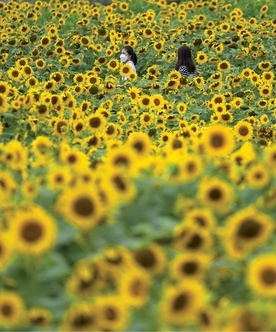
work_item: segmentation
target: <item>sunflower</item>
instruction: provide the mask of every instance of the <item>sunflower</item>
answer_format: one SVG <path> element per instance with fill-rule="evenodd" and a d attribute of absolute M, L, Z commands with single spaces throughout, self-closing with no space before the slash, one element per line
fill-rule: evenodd
<path fill-rule="evenodd" d="M 207 54 L 202 51 L 200 51 L 197 53 L 196 60 L 199 65 L 206 63 L 208 61 L 208 57 Z"/>
<path fill-rule="evenodd" d="M 22 299 L 17 293 L 4 291 L 2 290 L 0 293 L 0 324 L 8 328 L 14 328 L 18 326 L 23 326 L 24 318 L 25 305 Z"/>
<path fill-rule="evenodd" d="M 16 82 L 20 82 L 22 78 L 22 74 L 21 70 L 17 69 L 18 68 L 11 67 L 7 72 L 8 76 L 12 81 Z"/>
<path fill-rule="evenodd" d="M 196 253 L 203 252 L 207 250 L 211 247 L 213 240 L 210 234 L 206 229 L 198 227 L 194 225 L 186 225 L 185 223 L 181 223 L 174 229 L 173 242 L 173 247 L 178 250 L 184 252 Z"/>
<path fill-rule="evenodd" d="M 128 75 L 129 80 L 134 81 L 136 81 L 137 77 L 138 77 L 136 72 L 132 71 L 129 76 Z"/>
<path fill-rule="evenodd" d="M 28 326 L 38 326 L 42 328 L 45 328 L 50 327 L 50 326 L 52 322 L 52 314 L 50 310 L 43 308 L 33 308 L 29 310 L 28 309 L 26 318 Z"/>
<path fill-rule="evenodd" d="M 118 60 L 116 59 L 112 59 L 108 62 L 107 66 L 109 70 L 110 69 L 112 71 L 116 71 L 120 66 L 120 64 Z"/>
<path fill-rule="evenodd" d="M 135 157 L 134 151 L 131 150 L 127 147 L 121 147 L 119 148 L 115 148 L 110 151 L 108 156 L 106 160 L 107 164 L 109 164 L 111 168 L 115 169 L 118 168 L 122 168 L 129 171 L 132 169 L 135 164 Z"/>
<path fill-rule="evenodd" d="M 166 256 L 162 248 L 158 245 L 154 243 L 153 242 L 150 246 L 138 249 L 133 252 L 133 258 L 138 267 L 143 269 L 151 275 L 156 275 L 160 274 L 164 271 L 166 262 Z"/>
<path fill-rule="evenodd" d="M 270 70 L 272 67 L 272 65 L 270 61 L 262 61 L 258 64 L 258 68 L 262 71 L 264 72 L 265 71 L 270 71 Z"/>
<path fill-rule="evenodd" d="M 267 83 L 269 83 L 273 82 L 274 78 L 274 73 L 271 71 L 265 71 L 267 72 L 263 72 L 261 76 L 262 80 Z"/>
<path fill-rule="evenodd" d="M 148 135 L 144 133 L 140 132 L 134 132 L 130 134 L 128 138 L 127 145 L 138 155 L 136 156 L 144 157 L 149 155 L 151 151 L 151 141 Z"/>
<path fill-rule="evenodd" d="M 201 331 L 215 331 L 219 330 L 219 322 L 218 324 L 219 319 L 216 314 L 216 308 L 215 308 L 211 305 L 208 304 L 199 310 L 197 316 L 197 321 L 199 325 Z"/>
<path fill-rule="evenodd" d="M 233 150 L 235 142 L 234 141 L 234 137 L 233 133 L 231 129 L 223 125 L 219 124 L 215 124 L 208 127 L 204 130 L 203 135 L 203 139 L 202 137 L 204 147 L 208 156 L 215 157 L 221 157 L 226 156 Z"/>
<path fill-rule="evenodd" d="M 223 124 L 230 123 L 233 121 L 233 115 L 229 112 L 226 111 L 219 114 L 219 122 Z"/>
<path fill-rule="evenodd" d="M 140 121 L 141 127 L 146 127 L 146 128 L 153 124 L 154 123 L 155 123 L 156 118 L 154 114 L 153 113 L 145 112 L 140 115 Z"/>
<path fill-rule="evenodd" d="M 172 260 L 170 264 L 170 273 L 173 279 L 180 281 L 184 279 L 197 280 L 201 280 L 204 278 L 206 269 L 210 263 L 210 257 L 202 253 L 181 253 Z"/>
<path fill-rule="evenodd" d="M 276 255 L 272 253 L 268 253 L 266 254 L 262 254 L 257 256 L 250 261 L 247 272 L 247 283 L 253 292 L 263 297 L 272 299 L 276 299 Z"/>
<path fill-rule="evenodd" d="M 125 329 L 128 322 L 128 313 L 127 306 L 123 302 L 119 301 L 117 297 L 113 296 L 102 296 L 104 297 L 99 297 L 95 299 L 97 307 L 97 313 L 99 321 L 99 325 L 101 329 L 115 331 L 121 331 Z"/>
<path fill-rule="evenodd" d="M 185 224 L 188 226 L 188 225 L 195 226 L 202 228 L 209 229 L 209 230 L 213 229 L 216 223 L 216 222 L 215 218 L 211 209 L 205 208 L 196 208 L 186 212 L 185 220 Z"/>
<path fill-rule="evenodd" d="M 0 271 L 4 271 L 8 266 L 12 260 L 13 255 L 13 251 L 14 247 L 12 240 L 10 237 L 9 233 L 3 232 L 1 229 L 0 240 Z M 1 185 L 1 178 L 0 180 L 0 187 Z M 0 318 L 0 322 L 1 324 L 1 320 Z"/>
<path fill-rule="evenodd" d="M 67 310 L 64 315 L 62 319 L 61 325 L 59 327 L 59 331 L 69 332 L 80 331 L 78 332 L 87 331 L 99 331 L 99 319 L 97 313 L 97 308 L 94 303 L 88 302 L 78 302 L 71 305 Z"/>
<path fill-rule="evenodd" d="M 133 199 L 135 197 L 136 193 L 136 189 L 134 185 L 131 180 L 130 180 L 122 169 L 114 168 L 115 169 L 110 169 L 106 177 L 104 178 L 102 183 L 104 188 L 109 188 L 109 191 L 118 199 L 122 200 L 126 202 Z"/>
<path fill-rule="evenodd" d="M 221 61 L 217 64 L 217 70 L 221 72 L 226 72 L 230 70 L 231 69 L 231 65 L 230 65 L 229 61 L 225 60 Z"/>
<path fill-rule="evenodd" d="M 53 38 L 57 36 L 58 34 L 58 27 L 56 25 L 52 25 L 48 28 L 47 29 L 47 30 L 51 38 Z"/>
<path fill-rule="evenodd" d="M 153 102 L 151 96 L 150 96 L 146 94 L 143 94 L 139 97 L 138 102 L 139 106 L 144 109 L 148 109 L 152 107 L 153 106 Z"/>
<path fill-rule="evenodd" d="M 143 29 L 143 35 L 145 38 L 149 38 L 150 39 L 154 38 L 155 34 L 153 30 L 151 28 L 147 27 L 148 28 Z"/>
<path fill-rule="evenodd" d="M 88 192 L 86 188 L 81 186 L 81 187 L 69 189 L 64 191 L 59 197 L 56 206 L 57 211 L 68 221 L 76 227 L 77 227 L 84 231 L 89 230 L 97 226 L 101 220 L 103 216 L 103 209 L 100 200 L 98 192 L 95 190 L 91 190 L 91 188 Z"/>
<path fill-rule="evenodd" d="M 243 69 L 241 73 L 241 75 L 245 77 L 246 78 L 250 79 L 250 78 L 252 74 L 252 70 L 251 69 L 246 67 L 246 68 Z"/>
<path fill-rule="evenodd" d="M 211 102 L 211 106 L 212 104 L 217 105 L 225 105 L 226 101 L 226 99 L 225 95 L 221 94 L 216 94 L 212 97 Z M 209 108 L 213 109 L 212 108 L 212 107 L 209 106 Z"/>
<path fill-rule="evenodd" d="M 164 97 L 163 98 L 162 94 L 154 94 L 151 96 L 152 102 L 152 104 L 155 109 L 161 109 L 163 108 L 165 104 Z"/>
<path fill-rule="evenodd" d="M 156 52 L 160 52 L 163 51 L 164 47 L 164 41 L 157 41 L 159 42 L 155 42 L 153 45 L 153 47 Z"/>
<path fill-rule="evenodd" d="M 130 268 L 127 273 L 123 274 L 119 280 L 119 295 L 126 304 L 132 307 L 139 308 L 144 306 L 148 302 L 149 298 L 150 279 L 147 273 L 141 269 L 135 268 Z"/>
<path fill-rule="evenodd" d="M 65 55 L 66 49 L 62 46 L 55 46 L 54 50 L 54 54 L 60 56 L 61 56 Z"/>
<path fill-rule="evenodd" d="M 259 86 L 260 82 L 261 84 L 261 79 L 260 75 L 256 74 L 258 73 L 253 72 L 250 78 L 250 82 L 255 86 Z"/>
<path fill-rule="evenodd" d="M 182 85 L 182 76 L 180 79 L 172 78 L 168 78 L 164 85 L 164 88 L 171 90 L 174 90 L 179 88 L 181 82 Z M 183 78 L 185 78 L 184 76 Z"/>
<path fill-rule="evenodd" d="M 270 173 L 267 168 L 265 164 L 257 164 L 250 166 L 251 167 L 247 170 L 246 179 L 248 184 L 250 188 L 259 189 L 264 187 L 269 184 L 270 178 Z"/>
<path fill-rule="evenodd" d="M 57 82 L 52 79 L 50 80 L 45 82 L 43 88 L 44 86 L 44 90 L 47 91 L 51 91 L 51 93 L 54 89 L 55 91 L 56 85 L 57 87 Z"/>
<path fill-rule="evenodd" d="M 27 149 L 23 145 L 21 142 L 14 140 L 10 141 L 6 144 L 4 153 L 2 157 L 7 166 L 14 170 L 21 171 L 19 170 L 24 170 L 27 166 L 27 158 L 28 160 Z"/>
<path fill-rule="evenodd" d="M 208 178 L 201 182 L 199 189 L 198 196 L 201 202 L 207 207 L 213 209 L 218 212 L 224 212 L 229 210 L 231 206 L 233 199 L 233 189 L 231 185 L 224 181 L 218 178 Z"/>
<path fill-rule="evenodd" d="M 125 77 L 129 77 L 129 76 L 132 72 L 132 68 L 130 64 L 126 63 L 124 64 L 122 64 L 120 68 L 120 72 L 119 70 L 121 76 Z"/>
<path fill-rule="evenodd" d="M 221 239 L 225 246 L 230 256 L 238 259 L 243 258 L 251 251 L 257 248 L 263 244 L 268 240 L 272 233 L 274 228 L 273 221 L 268 215 L 262 213 L 251 207 L 245 209 L 237 212 L 230 216 L 227 220 L 227 225 L 226 230 L 222 233 L 223 238 Z"/>
<path fill-rule="evenodd" d="M 8 95 L 10 91 L 10 87 L 7 82 L 3 81 L 0 81 L 0 96 L 6 96 Z"/>
<path fill-rule="evenodd" d="M 31 209 L 18 212 L 11 224 L 11 233 L 14 239 L 15 247 L 20 253 L 25 254 L 36 255 L 40 255 L 49 250 L 54 246 L 56 238 L 56 224 L 54 219 L 49 215 L 45 211 L 38 207 L 32 207 Z"/>
<path fill-rule="evenodd" d="M 97 73 L 93 72 L 89 72 L 85 74 L 86 80 L 86 81 L 88 84 L 94 86 L 92 85 L 96 85 L 100 83 L 101 83 L 101 79 L 98 75 Z"/>
<path fill-rule="evenodd" d="M 104 285 L 103 276 L 100 270 L 100 266 L 95 261 L 91 261 L 86 262 L 82 261 L 79 261 L 76 266 L 66 283 L 66 290 L 71 294 L 79 298 L 82 297 L 87 297 L 92 295 L 96 292 L 102 289 Z"/>
<path fill-rule="evenodd" d="M 69 123 L 68 121 L 64 119 L 59 118 L 55 121 L 54 126 L 54 132 L 53 132 L 55 136 L 61 137 L 65 136 L 67 131 L 69 127 Z"/>
<path fill-rule="evenodd" d="M 218 117 L 221 113 L 225 113 L 227 109 L 226 108 L 226 104 L 222 104 L 221 103 L 217 104 L 213 104 L 215 105 L 212 107 Z"/>
<path fill-rule="evenodd" d="M 51 151 L 52 146 L 53 148 L 53 143 L 49 137 L 45 136 L 37 136 L 35 140 L 32 143 L 31 150 L 34 154 L 39 155 L 44 155 Z"/>
<path fill-rule="evenodd" d="M 25 79 L 30 77 L 30 75 L 31 77 L 33 73 L 33 69 L 30 67 L 32 66 L 26 65 L 21 68 L 22 77 L 25 78 Z"/>
<path fill-rule="evenodd" d="M 127 91 L 129 96 L 131 100 L 131 102 L 136 103 L 137 103 L 139 98 L 140 98 L 141 94 L 141 90 L 139 88 L 132 86 L 134 87 L 129 88 Z"/>
<path fill-rule="evenodd" d="M 253 135 L 253 126 L 249 122 L 244 120 L 240 120 L 235 126 L 234 129 L 234 133 L 238 140 L 246 141 L 247 140 L 251 139 Z"/>
<path fill-rule="evenodd" d="M 40 39 L 40 46 L 43 48 L 47 48 L 51 43 L 51 37 L 46 35 L 44 36 Z"/>
<path fill-rule="evenodd" d="M 253 303 L 253 305 L 237 306 L 234 310 L 230 315 L 229 320 L 230 324 L 225 325 L 225 329 L 229 331 L 266 331 L 273 330 L 273 327 L 269 328 L 270 320 L 269 318 L 271 314 L 269 308 L 266 315 L 262 315 L 264 314 L 255 308 Z"/>
<path fill-rule="evenodd" d="M 203 164 L 202 160 L 200 156 L 195 154 L 187 154 L 179 164 L 180 170 L 179 178 L 184 181 L 194 181 L 201 173 L 203 169 Z"/>
<path fill-rule="evenodd" d="M 180 115 L 184 115 L 186 112 L 188 107 L 187 103 L 181 102 L 180 101 L 177 105 L 177 110 Z"/>
<path fill-rule="evenodd" d="M 271 146 L 266 150 L 265 159 L 266 162 L 269 168 L 275 172 L 276 168 L 276 146 Z"/>
<path fill-rule="evenodd" d="M 269 98 L 271 96 L 272 90 L 272 86 L 270 85 L 262 85 L 258 87 L 258 90 L 261 97 L 265 98 Z"/>
<path fill-rule="evenodd" d="M 197 76 L 199 77 L 195 77 L 194 80 L 193 78 L 194 82 L 199 89 L 202 89 L 204 86 L 205 82 L 203 77 L 201 76 Z"/>
<path fill-rule="evenodd" d="M 27 79 L 25 83 L 28 88 L 34 87 L 38 85 L 38 81 L 36 77 L 35 76 L 31 76 L 31 77 Z"/>
<path fill-rule="evenodd" d="M 30 30 L 30 27 L 26 24 L 24 24 L 20 26 L 19 29 L 20 33 L 24 36 L 28 34 Z"/>
<path fill-rule="evenodd" d="M 9 105 L 7 101 L 8 101 L 8 97 L 5 95 L 0 94 L 0 113 L 3 112 L 7 112 L 7 111 L 9 107 Z"/>
<path fill-rule="evenodd" d="M 203 306 L 205 301 L 206 294 L 205 290 L 201 284 L 194 281 L 185 281 L 170 287 L 167 287 L 162 301 L 160 305 L 160 314 L 161 320 L 168 324 L 175 326 L 183 326 L 183 324 L 192 322 L 194 317 L 197 313 Z"/>
<path fill-rule="evenodd" d="M 94 133 L 101 131 L 105 127 L 106 123 L 106 118 L 101 114 L 92 114 L 87 118 L 88 128 L 89 129 Z"/>
<path fill-rule="evenodd" d="M 50 75 L 50 79 L 55 81 L 57 84 L 61 84 L 64 83 L 65 79 L 63 74 L 60 72 L 52 72 Z"/>
<path fill-rule="evenodd" d="M 64 167 L 60 167 L 56 168 L 52 169 L 54 170 L 50 170 L 46 177 L 49 188 L 56 190 L 62 189 L 69 185 L 70 182 L 72 178 L 72 175 L 69 169 Z"/>
<path fill-rule="evenodd" d="M 73 82 L 76 84 L 80 84 L 85 83 L 85 75 L 82 73 L 78 73 L 76 74 L 75 74 L 73 78 Z"/>
<path fill-rule="evenodd" d="M 126 247 L 121 246 L 118 246 L 114 247 L 108 247 L 104 249 L 103 256 L 103 270 L 108 271 L 108 274 L 113 276 L 115 279 L 117 284 L 118 277 L 119 278 L 120 278 L 122 274 L 130 269 L 133 268 L 133 259 L 131 253 Z"/>

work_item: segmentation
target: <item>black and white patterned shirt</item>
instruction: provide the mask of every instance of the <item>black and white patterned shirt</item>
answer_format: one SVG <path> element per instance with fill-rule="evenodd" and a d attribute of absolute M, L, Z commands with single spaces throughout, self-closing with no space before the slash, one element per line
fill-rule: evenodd
<path fill-rule="evenodd" d="M 185 65 L 181 65 L 179 68 L 179 72 L 180 72 L 182 76 L 193 76 L 193 77 L 197 76 L 197 72 L 195 69 L 193 72 L 189 72 L 186 66 Z"/>

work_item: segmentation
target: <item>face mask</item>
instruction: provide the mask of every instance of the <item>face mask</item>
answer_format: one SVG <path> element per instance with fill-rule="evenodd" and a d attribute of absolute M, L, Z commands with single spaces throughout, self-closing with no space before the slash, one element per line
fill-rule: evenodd
<path fill-rule="evenodd" d="M 128 58 L 126 55 L 122 54 L 120 55 L 120 59 L 122 62 L 126 62 Z"/>

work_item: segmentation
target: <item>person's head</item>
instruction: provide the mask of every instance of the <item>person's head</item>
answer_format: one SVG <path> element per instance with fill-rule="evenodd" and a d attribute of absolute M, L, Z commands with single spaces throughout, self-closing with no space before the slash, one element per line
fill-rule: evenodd
<path fill-rule="evenodd" d="M 130 46 L 126 46 L 122 49 L 121 53 L 120 58 L 122 62 L 131 61 L 136 65 L 137 63 L 137 56 L 132 47 Z"/>
<path fill-rule="evenodd" d="M 187 45 L 186 47 L 185 45 L 178 48 L 178 52 L 177 53 L 178 57 L 175 69 L 178 70 L 181 65 L 183 65 L 187 66 L 189 71 L 191 71 L 191 72 L 195 70 L 195 65 L 192 58 L 191 50 Z"/>

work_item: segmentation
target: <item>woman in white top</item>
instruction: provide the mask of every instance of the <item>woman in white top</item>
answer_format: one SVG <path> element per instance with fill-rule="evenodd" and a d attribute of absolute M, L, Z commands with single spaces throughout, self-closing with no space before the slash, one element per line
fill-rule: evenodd
<path fill-rule="evenodd" d="M 121 52 L 120 59 L 123 62 L 131 65 L 133 73 L 134 72 L 136 72 L 137 56 L 132 47 L 130 46 L 125 46 L 122 50 Z M 123 80 L 127 80 L 127 77 L 123 77 Z"/>

